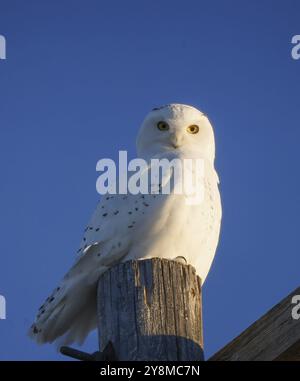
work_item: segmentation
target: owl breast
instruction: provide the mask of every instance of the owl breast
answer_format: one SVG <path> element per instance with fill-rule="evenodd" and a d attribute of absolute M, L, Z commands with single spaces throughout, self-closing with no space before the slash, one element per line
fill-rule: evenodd
<path fill-rule="evenodd" d="M 143 259 L 157 257 L 173 259 L 179 256 L 184 256 L 189 264 L 195 267 L 197 273 L 204 282 L 213 260 L 218 242 L 220 229 L 221 213 L 221 205 L 216 173 L 215 175 L 214 169 L 206 172 L 202 185 L 204 190 L 202 203 L 192 205 L 188 203 L 185 195 L 178 195 L 174 194 L 166 195 L 145 195 L 145 201 L 148 206 L 135 231 L 135 236 L 126 259 Z"/>

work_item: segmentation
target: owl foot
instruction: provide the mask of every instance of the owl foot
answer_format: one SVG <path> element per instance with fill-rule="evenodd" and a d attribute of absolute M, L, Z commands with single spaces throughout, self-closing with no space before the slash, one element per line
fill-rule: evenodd
<path fill-rule="evenodd" d="M 186 261 L 185 257 L 181 256 L 179 256 L 174 259 L 175 261 L 185 265 L 187 265 L 187 259 Z"/>

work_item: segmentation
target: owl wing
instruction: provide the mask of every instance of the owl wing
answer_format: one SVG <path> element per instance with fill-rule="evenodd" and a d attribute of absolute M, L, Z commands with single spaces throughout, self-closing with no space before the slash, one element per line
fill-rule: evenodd
<path fill-rule="evenodd" d="M 107 268 L 120 261 L 128 252 L 134 236 L 135 228 L 142 220 L 146 211 L 149 206 L 149 202 L 143 194 L 131 195 L 104 195 L 96 208 L 89 223 L 85 229 L 83 238 L 74 264 L 64 277 L 59 285 L 40 307 L 34 323 L 30 328 L 29 335 L 39 343 L 52 342 L 61 337 L 59 344 L 69 344 L 75 341 L 81 344 L 89 332 L 96 327 L 96 291 L 97 279 Z"/>
<path fill-rule="evenodd" d="M 119 235 L 122 236 L 124 231 L 125 226 L 130 224 L 130 217 L 134 202 L 133 197 L 129 197 L 128 195 L 105 195 L 98 204 L 89 222 L 84 231 L 84 234 L 76 254 L 76 262 L 80 261 L 91 249 L 93 246 L 102 245 L 112 239 L 115 240 Z M 130 234 L 130 230 L 125 233 Z"/>
<path fill-rule="evenodd" d="M 161 192 L 162 187 L 169 183 L 173 175 L 173 171 L 167 172 L 161 181 L 151 178 L 151 163 L 150 163 L 142 169 L 140 176 L 148 178 L 146 190 L 145 194 L 138 193 L 138 194 L 129 193 L 125 194 L 107 195 L 103 196 L 96 208 L 89 222 L 84 231 L 84 234 L 76 255 L 78 263 L 88 252 L 101 250 L 101 258 L 107 262 L 107 260 L 114 262 L 117 254 L 119 257 L 124 251 L 124 249 L 128 249 L 130 245 L 133 232 L 153 200 L 153 191 L 157 194 Z"/>

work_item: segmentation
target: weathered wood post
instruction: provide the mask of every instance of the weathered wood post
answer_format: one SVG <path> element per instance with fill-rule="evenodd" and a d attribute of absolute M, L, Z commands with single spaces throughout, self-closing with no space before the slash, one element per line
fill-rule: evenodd
<path fill-rule="evenodd" d="M 100 351 L 104 350 L 108 343 L 112 343 L 118 360 L 175 361 L 203 360 L 202 306 L 201 299 L 201 280 L 196 274 L 193 267 L 174 261 L 164 259 L 155 258 L 141 261 L 130 261 L 116 265 L 104 273 L 99 280 L 97 297 L 98 309 L 98 322 Z"/>

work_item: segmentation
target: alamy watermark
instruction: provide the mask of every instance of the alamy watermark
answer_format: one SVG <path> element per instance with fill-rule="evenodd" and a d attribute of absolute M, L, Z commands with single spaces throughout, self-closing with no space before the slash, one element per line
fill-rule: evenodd
<path fill-rule="evenodd" d="M 98 178 L 96 184 L 97 192 L 102 195 L 109 194 L 169 194 L 184 195 L 186 204 L 191 205 L 197 205 L 203 202 L 204 198 L 204 160 L 199 158 L 183 158 L 185 159 L 175 158 L 170 159 L 165 158 L 159 159 L 153 158 L 148 162 L 140 158 L 133 159 L 128 162 L 126 151 L 119 151 L 118 176 L 117 175 L 117 164 L 111 159 L 102 159 L 97 162 L 96 171 L 102 172 Z"/>
<path fill-rule="evenodd" d="M 6 300 L 4 296 L 0 295 L 0 320 L 2 320 L 6 319 Z"/>
<path fill-rule="evenodd" d="M 4 36 L 2 35 L 0 35 L 0 58 L 1 60 L 5 60 L 6 58 L 6 40 Z"/>
<path fill-rule="evenodd" d="M 295 320 L 299 320 L 300 318 L 300 295 L 294 295 L 292 298 L 291 302 L 294 307 L 292 309 L 292 318 Z"/>
<path fill-rule="evenodd" d="M 291 55 L 294 60 L 299 60 L 300 58 L 300 35 L 294 35 L 292 38 L 291 43 L 294 45 L 291 51 Z"/>

